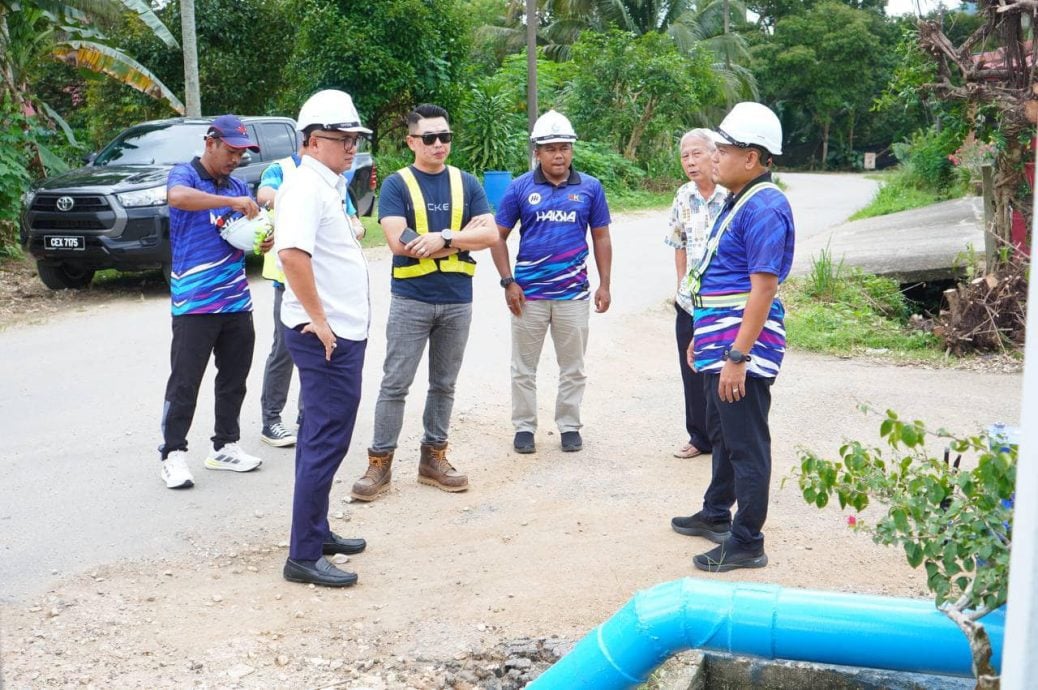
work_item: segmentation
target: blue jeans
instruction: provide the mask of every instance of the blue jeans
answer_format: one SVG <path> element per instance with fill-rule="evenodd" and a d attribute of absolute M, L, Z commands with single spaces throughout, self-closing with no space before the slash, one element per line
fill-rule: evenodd
<path fill-rule="evenodd" d="M 312 561 L 321 558 L 323 542 L 331 535 L 328 520 L 329 496 L 335 474 L 350 446 L 360 400 L 364 357 L 367 341 L 355 341 L 339 338 L 330 362 L 325 359 L 325 348 L 315 335 L 285 328 L 285 342 L 299 371 L 302 397 L 306 410 L 297 439 L 294 493 L 289 559 Z"/>
<path fill-rule="evenodd" d="M 422 443 L 441 443 L 447 440 L 457 378 L 461 367 L 471 322 L 471 304 L 430 304 L 393 294 L 386 329 L 386 354 L 380 391 L 374 414 L 374 434 L 371 449 L 378 452 L 392 451 L 396 448 L 403 421 L 406 398 L 427 342 L 429 346 L 429 385 L 423 417 L 424 433 Z"/>

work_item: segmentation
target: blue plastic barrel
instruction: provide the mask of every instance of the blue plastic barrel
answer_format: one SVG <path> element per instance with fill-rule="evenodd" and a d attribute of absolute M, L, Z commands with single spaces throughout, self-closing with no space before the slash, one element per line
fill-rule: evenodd
<path fill-rule="evenodd" d="M 485 171 L 483 184 L 484 189 L 492 208 L 496 211 L 505 191 L 512 179 L 512 174 L 507 171 Z"/>

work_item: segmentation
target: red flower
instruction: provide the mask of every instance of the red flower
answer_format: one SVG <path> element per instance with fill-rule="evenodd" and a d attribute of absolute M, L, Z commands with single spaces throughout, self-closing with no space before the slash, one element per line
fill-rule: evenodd
<path fill-rule="evenodd" d="M 855 527 L 857 522 L 855 515 L 850 515 L 852 516 L 848 516 L 847 521 L 848 526 Z"/>

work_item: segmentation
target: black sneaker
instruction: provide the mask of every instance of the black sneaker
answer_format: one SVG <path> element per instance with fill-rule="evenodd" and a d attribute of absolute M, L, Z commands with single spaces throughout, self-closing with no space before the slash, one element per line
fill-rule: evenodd
<path fill-rule="evenodd" d="M 582 437 L 578 431 L 570 431 L 561 433 L 561 447 L 564 452 L 574 452 L 582 450 Z"/>
<path fill-rule="evenodd" d="M 672 528 L 675 532 L 688 536 L 696 536 L 703 537 L 715 543 L 720 544 L 730 537 L 731 521 L 708 521 L 703 518 L 701 511 L 691 516 L 685 517 L 674 517 L 671 521 Z"/>
<path fill-rule="evenodd" d="M 719 573 L 744 568 L 764 568 L 768 563 L 768 559 L 763 549 L 750 550 L 734 545 L 728 540 L 713 549 L 703 554 L 698 555 L 693 558 L 693 563 L 696 568 L 708 572 Z"/>
<path fill-rule="evenodd" d="M 529 454 L 535 452 L 534 434 L 532 432 L 524 431 L 520 431 L 515 434 L 513 445 L 516 452 L 522 454 Z"/>

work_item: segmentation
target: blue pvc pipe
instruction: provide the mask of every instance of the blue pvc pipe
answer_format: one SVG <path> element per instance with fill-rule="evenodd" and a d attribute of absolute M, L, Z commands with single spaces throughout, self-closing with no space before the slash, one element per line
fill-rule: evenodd
<path fill-rule="evenodd" d="M 573 650 L 527 687 L 534 690 L 607 690 L 628 688 L 644 682 L 652 671 L 674 653 L 690 648 L 769 658 L 914 672 L 972 676 L 970 648 L 962 631 L 930 601 L 781 588 L 775 585 L 740 583 L 684 578 L 639 592 L 624 607 L 580 641 Z M 1004 609 L 986 615 L 982 621 L 993 645 L 993 666 L 1000 669 L 1004 627 Z"/>

